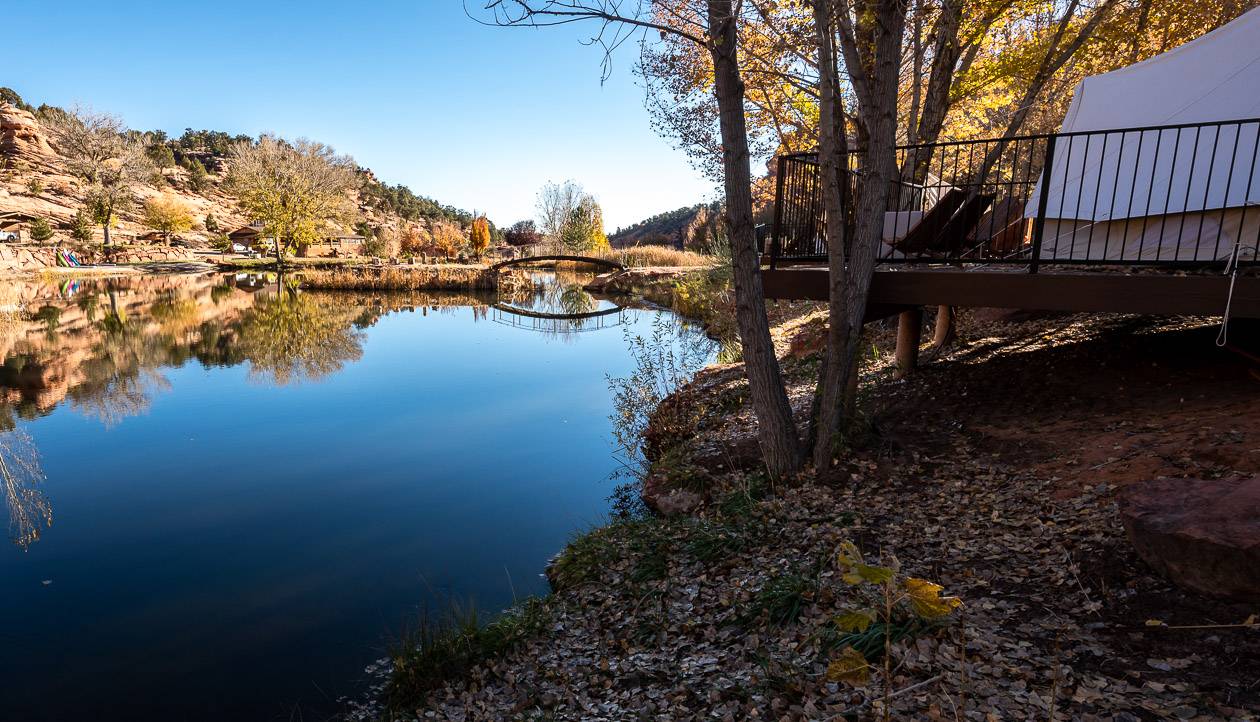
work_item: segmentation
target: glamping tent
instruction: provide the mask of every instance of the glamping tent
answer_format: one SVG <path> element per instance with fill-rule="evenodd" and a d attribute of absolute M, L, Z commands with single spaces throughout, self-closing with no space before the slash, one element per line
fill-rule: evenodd
<path fill-rule="evenodd" d="M 1260 231 L 1260 168 L 1257 164 L 1260 119 L 1260 12 L 1259 8 L 1210 33 L 1151 59 L 1109 73 L 1088 77 L 1077 86 L 1059 136 L 1049 172 L 1042 177 L 1025 210 L 1026 217 L 1036 217 L 1042 183 L 1049 183 L 1041 259 L 1056 260 L 1207 262 L 1230 258 L 1237 242 L 1241 259 L 1255 259 Z"/>

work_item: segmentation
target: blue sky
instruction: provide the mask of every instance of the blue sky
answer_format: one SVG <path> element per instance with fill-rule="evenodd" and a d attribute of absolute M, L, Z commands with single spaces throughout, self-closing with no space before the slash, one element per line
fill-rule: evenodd
<path fill-rule="evenodd" d="M 594 26 L 537 30 L 484 27 L 467 18 L 460 0 L 325 2 L 226 1 L 217 3 L 64 0 L 56 3 L 21 0 L 5 4 L 6 40 L 0 80 L 34 104 L 83 105 L 120 115 L 131 127 L 181 133 L 186 126 L 254 135 L 266 131 L 324 141 L 374 170 L 382 181 L 406 184 L 418 193 L 465 209 L 486 212 L 498 225 L 533 216 L 536 192 L 545 182 L 575 179 L 601 200 L 609 231 L 659 212 L 713 198 L 716 189 L 669 142 L 652 133 L 640 86 L 632 72 L 638 47 L 624 47 L 615 58 L 612 78 L 600 85 L 601 50 L 580 44 Z"/>

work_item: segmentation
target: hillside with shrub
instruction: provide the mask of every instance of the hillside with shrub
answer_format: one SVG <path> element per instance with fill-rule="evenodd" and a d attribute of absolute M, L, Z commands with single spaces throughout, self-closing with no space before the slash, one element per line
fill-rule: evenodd
<path fill-rule="evenodd" d="M 111 240 L 122 242 L 164 241 L 194 247 L 224 246 L 227 233 L 248 223 L 226 181 L 234 145 L 258 142 L 250 136 L 191 127 L 175 138 L 160 130 L 123 129 L 122 139 L 143 153 L 143 175 L 129 186 L 110 222 Z M 59 148 L 54 125 L 68 116 L 64 109 L 47 105 L 33 106 L 9 88 L 0 88 L 0 230 L 19 233 L 21 240 L 72 246 L 102 244 L 105 235 L 99 222 L 91 218 L 92 186 L 73 167 L 71 159 Z M 368 167 L 355 166 L 359 184 L 353 197 L 357 211 L 332 233 L 356 233 L 369 239 L 368 247 L 376 255 L 388 256 L 417 251 L 434 244 L 428 240 L 458 234 L 467 239 L 474 223 L 474 214 L 418 194 L 404 185 L 381 182 Z M 490 224 L 491 242 L 500 242 L 503 234 Z"/>
<path fill-rule="evenodd" d="M 659 214 L 617 231 L 609 236 L 609 241 L 613 248 L 626 248 L 644 245 L 661 245 L 683 250 L 703 251 L 710 247 L 724 235 L 720 222 L 721 206 L 718 202 L 685 207 Z"/>

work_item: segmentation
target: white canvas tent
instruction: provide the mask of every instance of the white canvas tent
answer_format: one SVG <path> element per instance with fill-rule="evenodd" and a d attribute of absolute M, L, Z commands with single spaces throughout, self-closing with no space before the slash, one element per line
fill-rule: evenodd
<path fill-rule="evenodd" d="M 1208 261 L 1229 258 L 1238 239 L 1243 257 L 1254 257 L 1260 228 L 1260 170 L 1257 161 L 1260 122 L 1211 124 L 1260 118 L 1260 8 L 1204 36 L 1148 60 L 1112 72 L 1085 78 L 1077 87 L 1060 132 L 1085 134 L 1058 138 L 1049 178 L 1049 189 L 1041 256 L 1045 259 Z M 1189 128 L 1103 133 L 1089 132 L 1186 124 Z M 1027 217 L 1035 217 L 1044 174 L 1026 209 Z"/>

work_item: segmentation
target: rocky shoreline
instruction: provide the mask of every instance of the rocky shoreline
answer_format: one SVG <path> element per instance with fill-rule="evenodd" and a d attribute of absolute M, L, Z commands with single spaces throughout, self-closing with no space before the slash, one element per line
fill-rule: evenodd
<path fill-rule="evenodd" d="M 770 489 L 758 470 L 745 382 L 739 364 L 711 366 L 660 408 L 650 431 L 653 462 L 646 491 L 660 513 L 627 517 L 574 539 L 549 570 L 556 592 L 535 604 L 528 629 L 417 698 L 351 705 L 352 719 L 868 719 L 888 714 L 895 719 L 1254 719 L 1260 709 L 1260 642 L 1248 606 L 1185 592 L 1157 575 L 1133 552 L 1120 521 L 1116 491 L 1148 477 L 1236 477 L 1260 472 L 1260 430 L 1245 411 L 1257 390 L 1239 396 L 1234 377 L 1246 377 L 1247 366 L 1215 352 L 1206 323 L 1105 316 L 1013 320 L 1011 314 L 975 314 L 962 320 L 963 342 L 918 374 L 900 381 L 891 373 L 891 330 L 875 330 L 860 401 L 862 423 L 844 463 L 818 478 Z M 840 651 L 835 623 L 855 604 L 839 559 L 848 542 L 906 574 L 937 582 L 964 604 L 945 624 L 910 631 L 892 647 L 888 677 L 850 685 L 834 670 Z M 809 404 L 823 313 L 800 305 L 776 310 L 776 338 L 795 406 Z M 1123 402 L 1107 394 L 1116 384 L 1096 372 L 1171 356 L 1176 360 L 1156 373 L 1122 373 Z M 1153 467 L 1140 453 L 1153 436 L 1184 450 Z M 1227 446 L 1180 440 L 1205 428 L 1226 432 Z M 387 693 L 394 662 L 386 658 L 375 670 L 378 692 Z M 1126 433 L 1125 419 L 1145 419 L 1141 434 Z M 685 504 L 660 503 L 681 492 Z M 1039 385 L 1025 377 L 1051 372 Z"/>

